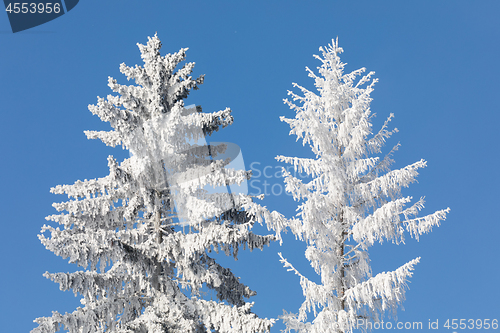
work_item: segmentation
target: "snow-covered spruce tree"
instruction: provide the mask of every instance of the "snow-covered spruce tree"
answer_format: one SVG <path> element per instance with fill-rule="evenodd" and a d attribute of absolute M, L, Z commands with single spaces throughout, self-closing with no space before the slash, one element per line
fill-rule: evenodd
<path fill-rule="evenodd" d="M 262 249 L 274 237 L 254 235 L 251 230 L 256 218 L 240 207 L 251 203 L 251 198 L 241 194 L 207 192 L 206 186 L 224 186 L 241 183 L 250 177 L 250 172 L 223 168 L 229 161 L 212 158 L 225 150 L 224 145 L 208 146 L 194 144 L 200 139 L 232 123 L 233 119 L 229 109 L 213 113 L 202 113 L 200 108 L 184 108 L 184 99 L 203 82 L 203 76 L 193 80 L 190 74 L 195 63 L 187 63 L 176 72 L 177 65 L 185 59 L 185 48 L 174 54 L 160 55 L 161 42 L 155 35 L 146 45 L 138 44 L 145 66 L 128 67 L 123 63 L 119 70 L 130 79 L 134 79 L 137 85 L 121 85 L 110 77 L 108 86 L 118 95 L 99 98 L 97 105 L 89 105 L 90 111 L 112 126 L 112 131 L 86 131 L 88 139 L 98 138 L 110 147 L 121 145 L 132 154 L 120 164 L 112 157 L 108 157 L 109 175 L 99 179 L 79 181 L 72 185 L 60 185 L 51 189 L 51 193 L 68 195 L 69 201 L 53 204 L 62 213 L 46 218 L 61 225 L 63 229 L 44 226 L 39 237 L 48 250 L 86 269 L 70 273 L 45 273 L 46 277 L 60 284 L 60 290 L 70 290 L 82 296 L 82 307 L 63 315 L 54 311 L 52 317 L 37 318 L 38 327 L 32 333 L 54 332 L 64 328 L 70 332 L 267 332 L 274 321 L 259 318 L 251 312 L 252 303 L 246 303 L 244 299 L 256 294 L 228 269 L 220 266 L 208 253 L 220 250 L 235 257 L 240 246 Z M 218 301 L 208 300 L 206 289 L 216 294 Z M 44 232 L 50 232 L 50 237 L 45 237 Z"/>
<path fill-rule="evenodd" d="M 444 220 L 449 209 L 441 210 L 424 217 L 416 217 L 418 211 L 423 208 L 423 198 L 406 208 L 413 198 L 401 196 L 401 189 L 415 181 L 417 170 L 426 166 L 426 162 L 422 160 L 397 170 L 390 170 L 391 156 L 398 148 L 399 143 L 383 158 L 378 157 L 385 142 L 397 129 L 388 132 L 387 126 L 393 115 L 389 116 L 382 128 L 375 135 L 371 130 L 370 94 L 376 81 L 371 79 L 373 72 L 357 79 L 366 69 L 360 69 L 344 75 L 344 65 L 338 57 L 342 50 L 335 40 L 326 48 L 320 48 L 323 57 L 315 56 L 322 64 L 317 75 L 307 68 L 310 77 L 314 79 L 318 94 L 294 84 L 304 96 L 288 91 L 293 100 L 284 102 L 297 113 L 294 119 L 280 118 L 291 126 L 291 133 L 310 147 L 316 158 L 305 158 L 278 156 L 277 160 L 294 165 L 294 170 L 309 175 L 309 181 L 298 179 L 283 169 L 287 189 L 299 203 L 297 216 L 288 220 L 286 224 L 296 236 L 307 244 L 305 256 L 321 279 L 321 283 L 315 283 L 302 274 L 280 255 L 283 265 L 298 275 L 305 299 L 297 314 L 287 313 L 282 317 L 289 331 L 326 333 L 331 332 L 351 332 L 359 320 L 378 321 L 386 310 L 394 310 L 404 298 L 406 283 L 419 259 L 412 260 L 394 271 L 382 273 L 372 276 L 367 249 L 375 243 L 387 240 L 398 244 L 404 242 L 405 230 L 416 239 Z M 307 321 L 310 312 L 315 318 L 311 321 Z M 283 225 L 270 226 L 282 230 Z"/>

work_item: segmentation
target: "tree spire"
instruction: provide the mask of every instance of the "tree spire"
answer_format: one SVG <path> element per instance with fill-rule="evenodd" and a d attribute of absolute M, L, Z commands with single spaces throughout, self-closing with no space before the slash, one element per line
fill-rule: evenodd
<path fill-rule="evenodd" d="M 307 243 L 305 255 L 322 281 L 317 284 L 302 274 L 286 259 L 280 254 L 281 260 L 285 267 L 299 276 L 305 299 L 297 314 L 285 312 L 282 318 L 287 326 L 287 331 L 310 332 L 351 332 L 356 326 L 358 319 L 378 321 L 386 310 L 395 309 L 404 299 L 406 282 L 420 258 L 412 260 L 394 271 L 372 276 L 367 249 L 377 241 L 389 240 L 398 243 L 403 242 L 405 230 L 418 240 L 419 235 L 427 232 L 444 220 L 449 209 L 442 210 L 420 218 L 415 216 L 423 207 L 423 197 L 409 207 L 405 207 L 413 198 L 401 196 L 401 189 L 414 182 L 418 174 L 417 170 L 426 166 L 426 162 L 422 160 L 397 170 L 390 170 L 391 156 L 398 149 L 399 143 L 383 158 L 375 155 L 381 154 L 385 142 L 398 129 L 386 130 L 393 115 L 392 113 L 377 133 L 372 133 L 371 93 L 377 80 L 372 78 L 373 72 L 364 75 L 365 67 L 346 74 L 339 56 L 343 51 L 338 45 L 338 40 L 334 40 L 327 48 L 320 47 L 321 56 L 315 56 L 321 63 L 317 74 L 307 67 L 308 76 L 314 79 L 317 92 L 310 91 L 294 83 L 302 95 L 289 91 L 290 98 L 283 101 L 296 113 L 294 118 L 279 118 L 291 126 L 290 134 L 295 135 L 311 148 L 316 158 L 309 158 L 278 156 L 276 160 L 294 165 L 295 171 L 304 172 L 310 177 L 306 181 L 296 178 L 283 167 L 283 172 L 286 189 L 299 204 L 297 216 L 289 219 L 276 229 L 277 233 L 287 227 L 301 240 Z M 315 318 L 308 322 L 308 315 L 311 311 Z"/>
<path fill-rule="evenodd" d="M 274 320 L 261 319 L 251 312 L 252 303 L 247 303 L 246 299 L 256 294 L 227 268 L 223 267 L 210 255 L 211 249 L 220 249 L 236 258 L 239 246 L 262 249 L 274 237 L 257 235 L 250 231 L 258 218 L 245 210 L 243 206 L 253 204 L 250 197 L 242 193 L 209 192 L 206 188 L 240 183 L 250 178 L 250 172 L 225 168 L 229 161 L 213 158 L 226 149 L 223 144 L 208 148 L 203 143 L 205 136 L 232 123 L 231 109 L 204 114 L 199 107 L 185 107 L 184 102 L 190 91 L 203 84 L 203 76 L 194 79 L 190 76 L 195 63 L 185 63 L 181 69 L 175 69 L 185 58 L 185 49 L 164 56 L 160 54 L 161 42 L 156 35 L 145 45 L 138 44 L 145 65 L 132 67 L 121 64 L 119 70 L 136 84 L 123 86 L 110 77 L 107 85 L 117 94 L 98 99 L 97 104 L 88 106 L 90 111 L 112 126 L 112 131 L 85 131 L 89 139 L 97 138 L 112 147 L 121 144 L 132 155 L 120 163 L 110 155 L 108 159 L 109 175 L 102 178 L 76 182 L 72 185 L 60 185 L 51 189 L 53 194 L 67 194 L 69 201 L 53 204 L 60 213 L 46 218 L 61 225 L 63 229 L 45 225 L 39 238 L 46 248 L 85 269 L 71 273 L 45 273 L 45 277 L 59 283 L 61 290 L 70 290 L 82 296 L 82 307 L 63 315 L 55 311 L 51 317 L 35 319 L 39 325 L 32 333 L 55 332 L 63 328 L 71 332 L 205 332 L 266 332 Z M 204 290 L 215 292 L 217 301 L 204 299 Z"/>

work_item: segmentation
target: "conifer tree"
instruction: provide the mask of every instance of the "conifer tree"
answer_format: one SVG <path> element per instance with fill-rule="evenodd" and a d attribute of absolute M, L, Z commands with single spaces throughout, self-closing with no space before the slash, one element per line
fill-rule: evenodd
<path fill-rule="evenodd" d="M 211 250 L 222 251 L 236 258 L 239 246 L 262 249 L 274 237 L 255 235 L 251 230 L 257 217 L 244 210 L 243 206 L 255 205 L 250 197 L 242 194 L 208 191 L 207 186 L 218 187 L 241 183 L 250 177 L 250 172 L 225 168 L 229 161 L 215 158 L 226 149 L 224 145 L 210 146 L 196 144 L 206 136 L 233 123 L 230 109 L 212 113 L 202 113 L 200 107 L 188 108 L 183 105 L 190 91 L 203 83 L 203 76 L 193 79 L 190 75 L 195 63 L 185 63 L 181 69 L 175 69 L 185 58 L 186 49 L 164 56 L 160 55 L 161 42 L 156 35 L 145 45 L 138 45 L 145 65 L 132 67 L 121 64 L 120 71 L 129 79 L 135 80 L 135 85 L 122 85 L 110 77 L 108 85 L 117 95 L 98 99 L 97 105 L 90 105 L 89 110 L 111 125 L 112 131 L 85 131 L 89 139 L 99 139 L 109 146 L 121 145 L 130 152 L 130 157 L 119 163 L 113 156 L 108 157 L 109 175 L 98 179 L 78 181 L 71 185 L 60 185 L 51 189 L 51 193 L 68 195 L 70 200 L 52 205 L 61 213 L 46 218 L 63 227 L 44 226 L 39 238 L 48 250 L 84 268 L 72 273 L 44 273 L 46 277 L 60 284 L 60 290 L 70 290 L 82 296 L 82 307 L 64 315 L 54 311 L 52 316 L 35 319 L 39 325 L 32 333 L 47 333 L 64 329 L 70 332 L 180 332 L 268 332 L 273 320 L 261 319 L 251 312 L 251 305 L 244 300 L 256 294 L 228 269 L 221 266 L 210 255 Z M 206 290 L 216 294 L 216 300 L 207 299 Z"/>
<path fill-rule="evenodd" d="M 420 258 L 414 259 L 392 272 L 385 272 L 372 276 L 367 248 L 377 242 L 390 241 L 397 244 L 404 243 L 405 232 L 417 239 L 445 219 L 450 208 L 422 217 L 416 217 L 424 205 L 423 197 L 411 204 L 412 197 L 403 197 L 401 190 L 415 181 L 419 169 L 426 166 L 426 162 L 421 160 L 405 167 L 391 171 L 392 155 L 399 147 L 399 143 L 384 157 L 381 150 L 387 139 L 398 129 L 388 130 L 391 114 L 378 132 L 373 133 L 371 120 L 374 115 L 370 112 L 371 93 L 377 80 L 372 78 L 373 72 L 363 76 L 364 68 L 345 74 L 339 55 L 343 51 L 336 40 L 326 48 L 319 48 L 323 55 L 314 57 L 322 62 L 317 75 L 307 67 L 309 77 L 314 79 L 317 93 L 294 84 L 301 92 L 302 96 L 289 91 L 292 101 L 285 99 L 285 103 L 297 113 L 294 119 L 280 118 L 291 126 L 291 133 L 310 147 L 316 157 L 308 158 L 278 156 L 277 160 L 293 165 L 295 171 L 307 174 L 309 178 L 302 180 L 283 169 L 287 191 L 291 192 L 295 200 L 300 202 L 297 215 L 280 224 L 269 225 L 279 231 L 286 227 L 290 229 L 296 237 L 308 245 L 304 255 L 320 278 L 321 283 L 316 283 L 301 273 L 286 259 L 280 255 L 283 265 L 298 275 L 305 299 L 297 314 L 284 312 L 283 318 L 288 331 L 327 333 L 325 332 L 351 332 L 359 322 L 378 321 L 386 310 L 395 310 L 404 299 L 406 284 Z"/>

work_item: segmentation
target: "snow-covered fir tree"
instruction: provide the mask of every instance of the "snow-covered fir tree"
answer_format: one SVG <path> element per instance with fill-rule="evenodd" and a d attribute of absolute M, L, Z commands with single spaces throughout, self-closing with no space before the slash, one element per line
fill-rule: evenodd
<path fill-rule="evenodd" d="M 51 193 L 68 195 L 69 201 L 53 204 L 60 213 L 46 218 L 63 227 L 44 226 L 39 238 L 48 250 L 84 268 L 72 273 L 44 273 L 46 277 L 58 283 L 61 290 L 70 290 L 82 296 L 82 306 L 71 313 L 61 314 L 54 311 L 52 316 L 35 319 L 39 325 L 32 333 L 47 333 L 64 329 L 70 332 L 180 332 L 266 332 L 274 321 L 258 318 L 251 310 L 251 305 L 245 299 L 256 294 L 228 269 L 220 266 L 209 253 L 220 250 L 236 258 L 239 247 L 263 249 L 274 237 L 256 235 L 250 231 L 257 218 L 261 223 L 263 218 L 243 210 L 244 206 L 262 214 L 266 210 L 253 203 L 250 197 L 225 191 L 215 192 L 207 187 L 222 187 L 240 183 L 250 178 L 250 172 L 225 168 L 229 161 L 216 158 L 217 154 L 224 152 L 225 146 L 197 145 L 205 136 L 233 122 L 230 109 L 212 113 L 203 113 L 200 108 L 186 108 L 183 100 L 204 81 L 202 76 L 194 80 L 190 75 L 195 63 L 185 63 L 181 69 L 175 69 L 185 58 L 186 49 L 164 56 L 160 55 L 161 42 L 156 35 L 145 45 L 138 45 L 145 65 L 132 67 L 121 64 L 120 71 L 129 79 L 135 80 L 135 85 L 121 85 L 109 77 L 109 87 L 117 94 L 98 99 L 97 105 L 90 105 L 89 110 L 111 125 L 112 131 L 85 131 L 88 138 L 101 140 L 110 147 L 121 145 L 131 156 L 120 163 L 112 157 L 108 157 L 109 175 L 98 179 L 78 181 L 71 185 L 60 185 L 51 189 Z M 210 293 L 217 297 L 210 300 Z"/>
<path fill-rule="evenodd" d="M 395 310 L 404 299 L 406 282 L 420 258 L 414 259 L 392 272 L 385 272 L 372 276 L 367 249 L 376 242 L 391 241 L 398 244 L 404 242 L 405 232 L 417 239 L 445 219 L 449 209 L 441 210 L 423 217 L 416 217 L 424 205 L 424 198 L 412 202 L 412 197 L 402 197 L 401 190 L 415 181 L 419 169 L 426 166 L 426 161 L 422 160 L 397 170 L 390 170 L 391 156 L 398 148 L 399 143 L 386 155 L 378 157 L 385 142 L 398 129 L 388 130 L 388 124 L 393 116 L 389 116 L 379 131 L 372 132 L 370 104 L 370 95 L 377 80 L 372 79 L 373 71 L 364 76 L 364 68 L 345 74 L 339 55 L 342 51 L 337 40 L 326 48 L 319 48 L 323 55 L 314 57 L 322 62 L 317 75 L 307 67 L 308 75 L 315 80 L 316 93 L 294 84 L 301 91 L 301 95 L 288 91 L 292 99 L 284 102 L 297 113 L 294 119 L 280 118 L 291 126 L 291 133 L 310 147 L 316 158 L 306 158 L 278 156 L 278 160 L 293 165 L 295 171 L 307 174 L 310 178 L 302 180 L 283 169 L 287 191 L 292 192 L 294 200 L 299 201 L 296 217 L 288 219 L 286 223 L 276 224 L 271 220 L 270 226 L 280 231 L 286 226 L 302 241 L 308 245 L 304 255 L 320 278 L 320 283 L 316 283 L 302 274 L 286 259 L 280 255 L 283 265 L 298 275 L 305 299 L 297 314 L 286 313 L 282 316 L 288 331 L 327 333 L 325 332 L 351 332 L 359 320 L 378 321 L 386 310 Z"/>

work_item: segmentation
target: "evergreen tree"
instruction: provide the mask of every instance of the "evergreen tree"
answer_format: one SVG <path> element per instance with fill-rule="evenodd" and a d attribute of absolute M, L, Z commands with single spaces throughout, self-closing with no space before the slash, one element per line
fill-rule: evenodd
<path fill-rule="evenodd" d="M 391 241 L 397 244 L 404 242 L 405 230 L 418 240 L 420 235 L 427 232 L 444 220 L 449 209 L 441 210 L 423 217 L 416 217 L 425 204 L 423 198 L 406 207 L 412 201 L 412 197 L 402 197 L 401 189 L 410 185 L 418 175 L 417 170 L 426 166 L 426 162 L 422 160 L 397 170 L 390 170 L 391 156 L 398 148 L 399 143 L 383 158 L 378 157 L 385 142 L 398 129 L 388 130 L 391 114 L 376 135 L 372 131 L 370 104 L 373 87 L 377 80 L 372 79 L 373 72 L 363 76 L 364 68 L 344 75 L 344 65 L 338 56 L 342 51 L 337 40 L 326 48 L 319 48 L 323 55 L 314 57 L 322 62 L 317 75 L 307 67 L 308 75 L 314 79 L 318 94 L 295 84 L 304 96 L 288 91 L 292 99 L 284 102 L 297 113 L 294 119 L 280 118 L 291 126 L 291 133 L 310 147 L 316 158 L 306 158 L 277 156 L 278 160 L 293 165 L 295 171 L 306 173 L 310 179 L 302 181 L 283 169 L 287 191 L 292 192 L 294 200 L 300 201 L 297 216 L 287 220 L 284 225 L 269 225 L 277 230 L 289 227 L 296 237 L 307 244 L 305 255 L 320 278 L 321 283 L 315 283 L 302 274 L 280 255 L 283 265 L 298 275 L 305 299 L 297 314 L 285 313 L 282 318 L 288 327 L 286 331 L 311 332 L 351 332 L 359 320 L 378 321 L 386 310 L 395 310 L 404 299 L 406 282 L 420 258 L 412 260 L 394 271 L 372 275 L 367 250 L 376 242 Z M 315 318 L 308 322 L 308 314 Z"/>
<path fill-rule="evenodd" d="M 110 147 L 121 145 L 130 152 L 130 157 L 119 163 L 111 155 L 108 159 L 109 175 L 98 179 L 78 181 L 71 185 L 60 185 L 51 189 L 51 193 L 68 195 L 68 201 L 52 205 L 61 213 L 46 218 L 61 225 L 62 229 L 45 225 L 39 238 L 47 249 L 85 269 L 70 273 L 44 273 L 46 277 L 60 284 L 60 290 L 70 290 L 82 296 L 82 307 L 63 315 L 54 311 L 52 316 L 35 319 L 39 325 L 32 333 L 54 332 L 64 328 L 70 332 L 267 332 L 274 320 L 261 319 L 251 312 L 251 304 L 244 300 L 256 294 L 241 282 L 230 270 L 219 265 L 209 254 L 213 249 L 236 257 L 239 246 L 261 249 L 274 238 L 250 232 L 257 216 L 245 211 L 244 206 L 258 208 L 247 195 L 208 190 L 206 186 L 219 187 L 242 183 L 250 177 L 250 172 L 224 168 L 230 162 L 216 157 L 226 149 L 224 145 L 197 145 L 206 135 L 232 124 L 231 109 L 203 114 L 200 107 L 186 108 L 183 103 L 190 91 L 203 83 L 203 76 L 193 80 L 190 75 L 195 63 L 186 63 L 177 71 L 176 66 L 185 59 L 185 48 L 174 54 L 160 55 L 161 42 L 156 35 L 145 45 L 138 44 L 145 66 L 129 67 L 122 63 L 119 70 L 129 79 L 135 80 L 136 85 L 121 85 L 109 77 L 109 87 L 119 95 L 99 98 L 97 105 L 90 105 L 89 110 L 111 125 L 112 131 L 85 131 L 88 138 L 101 140 Z M 206 290 L 216 293 L 217 301 L 207 299 Z"/>

